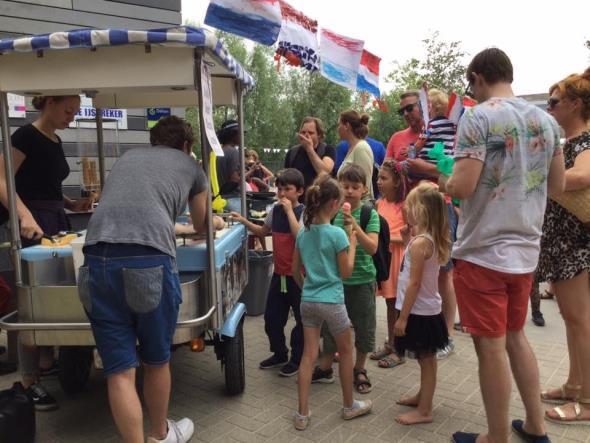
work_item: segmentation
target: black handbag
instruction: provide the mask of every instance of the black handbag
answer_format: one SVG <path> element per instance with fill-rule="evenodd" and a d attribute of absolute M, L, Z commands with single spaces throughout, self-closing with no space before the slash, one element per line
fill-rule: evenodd
<path fill-rule="evenodd" d="M 12 443 L 16 442 L 23 443 L 33 443 L 36 431 L 35 410 L 32 398 L 26 393 L 24 388 L 20 382 L 16 382 L 10 389 L 0 391 L 0 443 Z"/>

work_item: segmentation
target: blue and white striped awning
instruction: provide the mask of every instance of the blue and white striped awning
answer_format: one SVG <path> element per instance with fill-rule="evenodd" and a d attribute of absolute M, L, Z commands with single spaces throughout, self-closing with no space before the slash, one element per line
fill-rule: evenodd
<path fill-rule="evenodd" d="M 190 27 L 177 27 L 164 29 L 142 30 L 112 29 L 81 29 L 34 36 L 0 40 L 0 53 L 15 52 L 30 52 L 44 50 L 63 50 L 73 48 L 93 48 L 134 44 L 173 45 L 184 45 L 194 47 L 208 48 L 218 56 L 226 67 L 248 88 L 254 87 L 255 82 L 248 72 L 239 64 L 223 46 L 220 40 L 209 30 Z"/>

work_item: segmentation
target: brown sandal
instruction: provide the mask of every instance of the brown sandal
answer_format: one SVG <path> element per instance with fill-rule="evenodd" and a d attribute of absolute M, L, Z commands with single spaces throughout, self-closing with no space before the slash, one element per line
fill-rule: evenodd
<path fill-rule="evenodd" d="M 578 399 L 573 405 L 575 416 L 571 417 L 567 416 L 564 410 L 561 406 L 556 407 L 550 410 L 545 412 L 545 419 L 551 422 L 560 424 L 567 425 L 590 426 L 590 418 L 580 418 L 582 413 L 582 405 L 590 405 L 590 399 Z M 555 418 L 548 415 L 548 414 L 551 411 L 555 412 L 559 418 Z"/>
<path fill-rule="evenodd" d="M 582 387 L 581 385 L 571 385 L 567 383 L 556 389 L 560 390 L 560 397 L 550 397 L 548 390 L 541 392 L 541 401 L 545 403 L 552 404 L 557 404 L 559 405 L 568 403 L 578 401 L 579 394 L 574 396 L 570 397 L 566 395 L 566 389 L 570 391 L 581 391 Z"/>

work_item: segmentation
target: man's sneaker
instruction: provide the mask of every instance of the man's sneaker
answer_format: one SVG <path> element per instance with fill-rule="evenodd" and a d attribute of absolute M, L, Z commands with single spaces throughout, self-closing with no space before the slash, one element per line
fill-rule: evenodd
<path fill-rule="evenodd" d="M 543 315 L 541 311 L 535 311 L 533 312 L 532 313 L 532 320 L 535 325 L 541 327 L 545 326 L 545 321 Z"/>
<path fill-rule="evenodd" d="M 333 369 L 331 368 L 327 370 L 323 370 L 318 366 L 316 366 L 313 371 L 311 383 L 323 383 L 327 384 L 332 383 L 336 380 L 333 375 Z"/>
<path fill-rule="evenodd" d="M 47 411 L 54 410 L 58 408 L 58 404 L 56 400 L 49 394 L 41 384 L 37 383 L 30 386 L 26 391 L 28 395 L 32 398 L 36 411 Z"/>
<path fill-rule="evenodd" d="M 50 367 L 45 369 L 41 368 L 40 369 L 40 377 L 48 377 L 53 376 L 58 374 L 60 370 L 57 361 L 54 361 Z"/>
<path fill-rule="evenodd" d="M 311 411 L 310 410 L 307 416 L 302 415 L 297 412 L 295 412 L 294 417 L 294 425 L 295 429 L 300 430 L 304 430 L 308 427 L 311 415 Z"/>
<path fill-rule="evenodd" d="M 279 375 L 285 377 L 289 377 L 293 376 L 297 374 L 299 370 L 299 365 L 296 364 L 291 361 L 289 361 L 283 366 L 279 372 Z"/>
<path fill-rule="evenodd" d="M 439 361 L 448 357 L 454 352 L 455 346 L 453 339 L 449 338 L 449 341 L 447 346 L 443 349 L 439 351 L 438 351 L 436 356 Z"/>
<path fill-rule="evenodd" d="M 194 425 L 192 421 L 188 418 L 184 418 L 176 422 L 167 418 L 168 433 L 164 440 L 159 440 L 153 437 L 149 437 L 147 440 L 147 443 L 185 443 L 189 441 L 192 437 L 194 432 Z"/>
<path fill-rule="evenodd" d="M 259 367 L 261 369 L 269 369 L 285 365 L 287 363 L 288 359 L 287 357 L 280 357 L 275 354 L 272 355 L 272 356 L 260 362 Z"/>
<path fill-rule="evenodd" d="M 370 412 L 372 408 L 372 400 L 366 400 L 362 401 L 358 400 L 353 400 L 353 405 L 349 408 L 345 408 L 347 407 L 342 408 L 342 419 L 348 420 L 364 415 Z"/>

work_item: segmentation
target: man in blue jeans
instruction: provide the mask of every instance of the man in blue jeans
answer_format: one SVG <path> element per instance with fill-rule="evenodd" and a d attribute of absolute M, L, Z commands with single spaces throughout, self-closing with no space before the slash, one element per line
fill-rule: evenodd
<path fill-rule="evenodd" d="M 169 365 L 171 345 L 182 297 L 175 259 L 176 251 L 174 228 L 175 220 L 189 203 L 194 228 L 198 232 L 204 230 L 208 182 L 203 172 L 189 155 L 194 141 L 191 126 L 180 118 L 172 116 L 160 120 L 150 131 L 151 147 L 133 149 L 125 153 L 114 165 L 105 184 L 99 205 L 89 223 L 84 249 L 85 265 L 80 268 L 78 283 L 79 294 L 90 321 L 107 380 L 110 406 L 117 427 L 126 443 L 144 443 L 142 408 L 135 386 L 135 372 L 141 361 L 144 371 L 143 392 L 151 424 L 147 442 L 186 443 L 192 436 L 195 427 L 190 419 L 184 418 L 177 422 L 167 419 L 171 382 Z"/>

